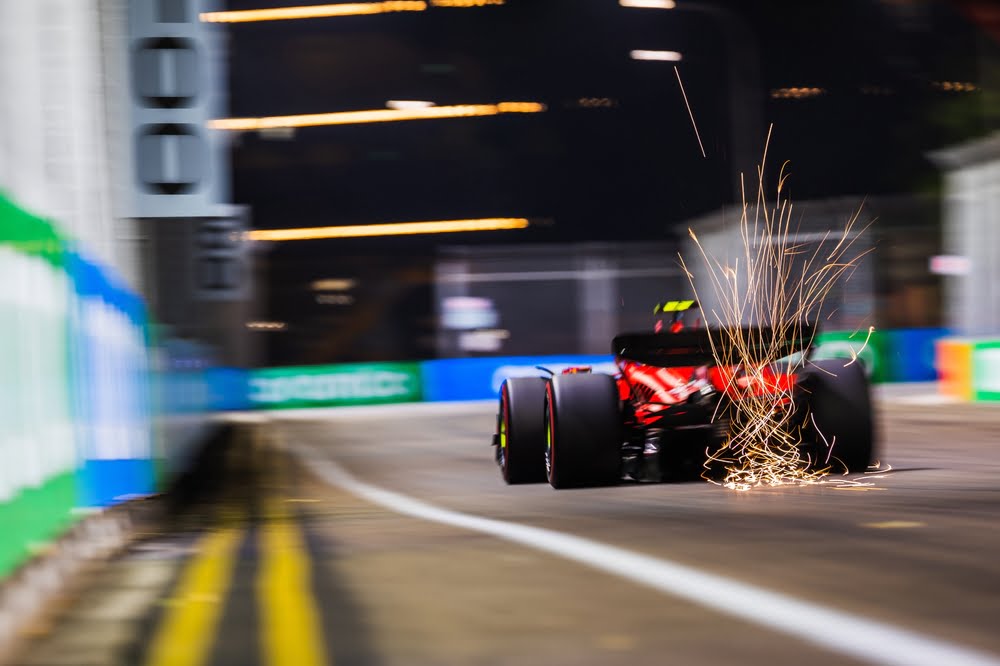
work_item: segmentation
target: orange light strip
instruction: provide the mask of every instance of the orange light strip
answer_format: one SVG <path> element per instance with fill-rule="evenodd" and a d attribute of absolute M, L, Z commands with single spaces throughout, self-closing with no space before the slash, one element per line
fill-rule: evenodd
<path fill-rule="evenodd" d="M 391 223 L 308 228 L 260 230 L 248 231 L 245 237 L 251 241 L 284 241 L 407 235 L 524 229 L 530 225 L 529 220 L 525 218 L 483 218 L 477 219 Z"/>
<path fill-rule="evenodd" d="M 797 99 L 809 97 L 814 97 L 822 95 L 827 92 L 824 88 L 814 87 L 790 87 L 771 90 L 770 97 L 777 99 L 781 99 L 792 98 Z"/>
<path fill-rule="evenodd" d="M 676 8 L 676 2 L 673 0 L 618 0 L 621 7 L 639 8 L 668 9 L 672 9 Z"/>
<path fill-rule="evenodd" d="M 379 14 L 397 12 L 425 11 L 428 6 L 426 0 L 386 0 L 379 2 L 369 2 L 271 8 L 267 9 L 226 11 L 201 13 L 199 17 L 202 22 L 211 23 L 238 23 L 335 17 Z"/>
<path fill-rule="evenodd" d="M 435 7 L 460 7 L 464 8 L 471 7 L 496 6 L 505 4 L 505 0 L 430 0 L 431 5 Z"/>
<path fill-rule="evenodd" d="M 209 120 L 207 126 L 212 129 L 239 131 L 354 124 L 447 118 L 486 116 L 504 113 L 538 113 L 546 110 L 546 105 L 534 102 L 504 102 L 497 104 L 462 105 L 406 109 L 381 109 L 291 116 L 278 116 L 254 118 L 233 118 Z"/>

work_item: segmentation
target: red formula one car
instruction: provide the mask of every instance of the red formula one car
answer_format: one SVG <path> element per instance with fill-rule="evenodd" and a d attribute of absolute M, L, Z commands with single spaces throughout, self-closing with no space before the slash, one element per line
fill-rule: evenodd
<path fill-rule="evenodd" d="M 706 463 L 732 440 L 734 429 L 754 427 L 771 418 L 791 434 L 804 462 L 810 469 L 829 468 L 863 473 L 872 462 L 874 453 L 873 420 L 869 386 L 862 365 L 841 359 L 811 360 L 815 325 L 803 324 L 778 330 L 764 326 L 726 330 L 684 326 L 684 312 L 698 307 L 693 301 L 673 301 L 656 308 L 673 319 L 666 325 L 658 321 L 656 332 L 621 334 L 612 341 L 618 375 L 592 373 L 588 367 L 571 368 L 547 377 L 509 378 L 502 384 L 494 443 L 503 478 L 510 484 L 547 481 L 555 488 L 616 484 L 623 479 L 654 481 L 694 478 L 712 467 Z M 756 408 L 749 424 L 743 405 L 752 400 Z M 734 355 L 724 348 L 739 340 L 741 352 Z M 715 360 L 739 358 L 743 363 L 724 365 Z M 746 362 L 754 360 L 758 350 L 761 360 L 748 369 Z"/>

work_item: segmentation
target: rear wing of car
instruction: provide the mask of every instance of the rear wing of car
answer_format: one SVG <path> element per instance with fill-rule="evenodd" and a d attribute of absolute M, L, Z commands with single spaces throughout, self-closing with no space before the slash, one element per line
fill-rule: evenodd
<path fill-rule="evenodd" d="M 808 354 L 819 328 L 816 324 L 802 322 L 795 325 L 777 328 L 770 326 L 694 329 L 685 330 L 674 333 L 624 333 L 615 337 L 612 344 L 612 353 L 619 358 L 662 367 L 679 367 L 705 365 L 730 365 L 742 362 L 759 362 L 774 361 L 799 352 Z"/>

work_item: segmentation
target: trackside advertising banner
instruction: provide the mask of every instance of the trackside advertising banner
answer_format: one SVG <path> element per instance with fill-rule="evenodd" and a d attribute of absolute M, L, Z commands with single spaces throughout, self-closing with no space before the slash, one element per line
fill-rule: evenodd
<path fill-rule="evenodd" d="M 885 361 L 886 353 L 884 346 L 885 341 L 882 331 L 875 331 L 869 336 L 867 330 L 856 332 L 822 332 L 817 336 L 815 341 L 814 358 L 820 359 L 839 358 L 857 358 L 871 382 L 876 383 L 888 381 L 889 370 Z"/>
<path fill-rule="evenodd" d="M 935 343 L 950 333 L 946 328 L 925 328 L 923 329 L 892 329 L 882 332 L 884 361 L 888 372 L 886 381 L 901 382 L 923 382 L 937 380 L 937 373 L 935 365 Z"/>
<path fill-rule="evenodd" d="M 618 371 L 611 355 L 508 357 L 435 360 L 423 362 L 424 399 L 430 401 L 449 401 L 491 399 L 498 395 L 500 385 L 506 377 L 544 376 L 544 368 L 557 373 L 570 366 L 592 366 L 594 372 L 614 374 Z M 875 331 L 865 345 L 867 332 L 826 332 L 817 337 L 816 358 L 852 358 L 857 356 L 873 382 L 903 381 L 933 381 L 936 377 L 934 343 L 947 332 L 943 329 L 900 329 L 887 331 Z"/>
<path fill-rule="evenodd" d="M 250 400 L 249 379 L 250 373 L 240 368 L 220 367 L 209 368 L 205 375 L 208 392 L 208 399 L 213 410 L 221 411 L 239 411 L 253 408 L 255 404 Z M 255 373 L 260 371 L 251 371 Z"/>
<path fill-rule="evenodd" d="M 1000 401 L 1000 339 L 962 338 L 943 338 L 936 342 L 936 362 L 940 377 L 939 389 L 942 394 L 962 400 L 975 401 Z"/>
<path fill-rule="evenodd" d="M 411 363 L 388 363 L 259 369 L 247 372 L 230 368 L 212 376 L 213 405 L 217 409 L 275 408 L 376 404 L 418 401 L 458 401 L 495 399 L 501 384 L 508 377 L 545 376 L 546 370 L 558 373 L 568 366 L 591 366 L 594 372 L 615 374 L 618 370 L 611 355 L 485 357 L 435 360 Z M 818 341 L 817 357 L 824 358 L 858 356 L 873 381 L 929 381 L 935 379 L 934 344 L 945 332 L 941 329 L 904 329 L 874 333 L 866 346 L 866 333 L 832 332 L 822 334 Z"/>
<path fill-rule="evenodd" d="M 593 371 L 614 374 L 618 371 L 611 355 L 507 357 L 436 360 L 423 363 L 424 399 L 430 401 L 452 401 L 492 399 L 498 397 L 501 384 L 507 377 L 544 376 L 548 374 L 542 367 L 557 373 L 570 366 L 592 366 Z"/>
<path fill-rule="evenodd" d="M 938 341 L 936 345 L 936 364 L 939 375 L 939 391 L 944 395 L 961 400 L 973 400 L 975 396 L 973 389 L 973 368 L 972 357 L 973 343 L 967 340 L 958 338 L 946 338 Z"/>
<path fill-rule="evenodd" d="M 397 403 L 419 401 L 423 399 L 421 382 L 420 365 L 416 363 L 375 363 L 259 369 L 250 371 L 247 379 L 248 401 L 253 407 L 266 409 Z"/>
<path fill-rule="evenodd" d="M 864 367 L 869 378 L 873 383 L 934 381 L 937 377 L 935 362 L 935 342 L 949 333 L 946 329 L 934 328 L 906 329 L 875 330 L 869 338 L 867 330 L 855 332 L 824 332 L 817 335 L 815 358 L 857 358 Z"/>

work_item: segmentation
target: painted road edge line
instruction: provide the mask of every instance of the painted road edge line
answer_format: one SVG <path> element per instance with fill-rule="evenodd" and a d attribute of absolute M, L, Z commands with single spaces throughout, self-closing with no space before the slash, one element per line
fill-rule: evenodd
<path fill-rule="evenodd" d="M 271 666 L 321 666 L 328 663 L 319 612 L 311 591 L 311 566 L 297 521 L 272 497 L 268 503 L 269 520 L 261 527 L 260 546 L 260 565 L 256 581 L 258 607 L 263 626 L 261 638 L 265 663 Z"/>
<path fill-rule="evenodd" d="M 1000 666 L 1000 656 L 930 637 L 890 624 L 826 607 L 691 567 L 580 537 L 542 528 L 472 515 L 446 509 L 360 481 L 333 461 L 317 457 L 300 445 L 292 445 L 292 451 L 325 482 L 394 512 L 438 523 L 482 533 L 571 560 L 708 608 L 868 663 L 891 666 Z"/>
<path fill-rule="evenodd" d="M 186 563 L 174 593 L 174 603 L 170 604 L 154 636 L 145 662 L 147 666 L 199 666 L 207 661 L 228 591 L 231 585 L 236 551 L 244 535 L 243 529 L 227 528 L 208 533 L 200 540 L 198 552 Z"/>

